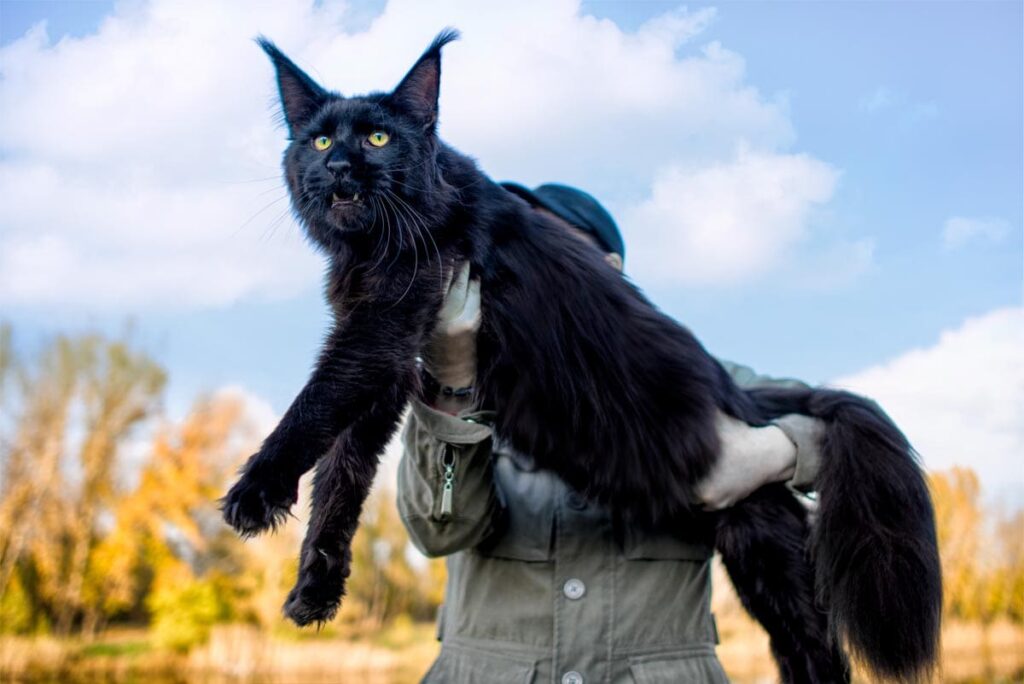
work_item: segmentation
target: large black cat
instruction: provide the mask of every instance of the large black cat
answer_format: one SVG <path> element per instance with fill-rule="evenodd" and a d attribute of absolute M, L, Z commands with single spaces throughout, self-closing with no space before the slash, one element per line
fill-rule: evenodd
<path fill-rule="evenodd" d="M 913 680 L 927 675 L 935 662 L 942 591 L 932 509 L 922 471 L 906 438 L 874 403 L 833 389 L 742 391 L 689 331 L 658 311 L 630 282 L 604 263 L 599 252 L 550 222 L 482 174 L 472 162 L 436 137 L 441 48 L 456 36 L 448 30 L 437 38 L 392 92 L 348 97 L 322 89 L 267 40 L 259 41 L 274 63 L 290 140 L 283 167 L 295 210 L 312 243 L 328 257 L 326 295 L 336 319 L 310 379 L 223 501 L 224 518 L 242 535 L 253 535 L 279 524 L 296 500 L 299 476 L 316 464 L 311 518 L 301 554 L 299 577 L 285 604 L 285 614 L 301 625 L 334 617 L 350 570 L 350 543 L 382 449 L 393 433 L 411 394 L 420 389 L 415 360 L 433 325 L 454 265 L 468 260 L 483 292 L 477 387 L 479 403 L 496 411 L 496 433 L 581 492 L 638 525 L 668 525 L 713 539 L 746 608 L 766 627 L 785 682 L 844 682 L 850 678 L 841 642 L 881 676 Z M 712 515 L 698 512 L 693 485 L 708 473 L 719 452 L 713 414 L 720 409 L 755 426 L 793 411 L 821 418 L 826 424 L 815 521 L 783 485 L 768 485 L 730 510 Z"/>

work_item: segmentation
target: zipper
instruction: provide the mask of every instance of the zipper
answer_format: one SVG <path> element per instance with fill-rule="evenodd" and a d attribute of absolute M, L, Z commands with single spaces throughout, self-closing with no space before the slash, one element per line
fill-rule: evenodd
<path fill-rule="evenodd" d="M 442 457 L 443 475 L 443 480 L 440 510 L 440 518 L 442 521 L 447 520 L 452 516 L 453 510 L 453 493 L 455 478 L 455 468 L 456 462 L 454 451 L 450 445 L 445 445 Z"/>

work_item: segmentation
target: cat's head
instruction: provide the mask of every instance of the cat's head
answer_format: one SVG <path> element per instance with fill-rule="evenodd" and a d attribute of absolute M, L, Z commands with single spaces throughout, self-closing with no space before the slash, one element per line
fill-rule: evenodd
<path fill-rule="evenodd" d="M 347 97 L 323 88 L 285 56 L 273 43 L 262 37 L 257 40 L 275 66 L 284 119 L 291 143 L 285 153 L 284 168 L 292 204 L 312 240 L 330 254 L 338 250 L 340 244 L 366 235 L 380 243 L 378 231 L 405 230 L 409 224 L 422 223 L 422 206 L 438 181 L 435 161 L 441 48 L 459 35 L 450 29 L 440 33 L 392 92 Z"/>

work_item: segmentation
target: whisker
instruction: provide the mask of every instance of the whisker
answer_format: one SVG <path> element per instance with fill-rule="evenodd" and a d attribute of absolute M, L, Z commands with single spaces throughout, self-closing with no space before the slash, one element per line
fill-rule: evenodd
<path fill-rule="evenodd" d="M 369 198 L 373 206 L 375 219 L 374 223 L 378 228 L 378 239 L 373 250 L 375 254 L 379 252 L 382 239 L 383 239 L 383 223 L 381 219 L 386 217 L 383 216 L 384 212 L 384 208 L 381 201 L 376 197 L 371 195 Z"/>
<path fill-rule="evenodd" d="M 395 222 L 400 241 L 403 240 L 403 226 L 400 221 L 400 217 L 398 208 L 386 195 L 382 196 L 386 199 L 394 211 L 395 215 Z M 389 271 L 397 260 L 401 255 L 402 248 L 405 242 L 401 242 L 398 250 L 392 259 L 388 264 L 386 268 Z"/>
<path fill-rule="evenodd" d="M 282 184 L 277 184 L 276 186 L 268 188 L 268 189 L 261 191 L 254 196 L 261 197 L 266 195 L 278 189 L 285 190 L 287 194 L 287 188 Z"/>
<path fill-rule="evenodd" d="M 403 301 L 405 297 L 410 291 L 418 273 L 418 250 L 414 241 L 413 245 L 414 253 L 414 271 L 405 290 L 396 302 L 392 306 L 396 306 Z"/>
<path fill-rule="evenodd" d="M 380 252 L 377 260 L 371 268 L 372 271 L 376 271 L 384 261 L 390 248 L 391 242 L 391 224 L 387 209 L 387 207 L 382 202 L 382 206 L 384 209 L 384 216 L 387 230 L 384 250 Z M 382 200 L 387 198 L 382 198 Z"/>
<path fill-rule="evenodd" d="M 418 248 L 410 226 L 410 235 L 412 239 L 412 245 L 414 253 L 414 270 L 407 286 L 398 300 L 388 307 L 388 309 L 392 308 L 401 303 L 410 291 L 418 273 Z"/>
<path fill-rule="evenodd" d="M 252 215 L 235 230 L 230 237 L 234 237 L 243 229 L 262 213 L 275 204 L 287 198 L 288 197 L 287 193 L 268 203 Z"/>
<path fill-rule="evenodd" d="M 290 207 L 283 210 L 264 232 L 261 238 L 263 240 L 268 241 L 274 237 L 278 228 L 283 224 L 291 211 Z M 316 202 L 316 197 L 312 195 L 303 195 L 299 200 L 299 206 L 296 211 L 299 217 Z M 297 220 L 301 225 L 301 218 Z"/>
<path fill-rule="evenodd" d="M 439 291 L 444 291 L 444 263 L 438 246 L 432 235 L 432 232 L 428 226 L 425 218 L 402 198 L 389 190 L 388 194 L 402 206 L 404 206 L 410 217 L 415 220 L 415 224 L 416 230 L 423 242 L 425 252 L 429 253 L 425 238 L 429 238 L 434 247 L 438 260 Z"/>
<path fill-rule="evenodd" d="M 277 215 L 277 216 L 265 230 L 261 236 L 261 241 L 270 241 L 276 233 L 277 228 L 283 223 L 289 212 L 289 210 L 285 209 Z"/>
<path fill-rule="evenodd" d="M 426 158 L 415 164 L 409 166 L 403 167 L 389 167 L 386 169 L 389 173 L 397 171 L 404 172 L 416 169 L 422 168 L 431 161 Z"/>
<path fill-rule="evenodd" d="M 276 174 L 276 175 L 260 178 L 230 181 L 232 180 L 222 181 L 226 184 L 232 185 L 265 182 L 272 180 L 281 180 L 281 174 Z"/>
<path fill-rule="evenodd" d="M 390 236 L 391 232 L 390 223 L 390 219 L 387 212 L 387 208 L 381 199 L 379 204 L 387 231 L 387 239 L 385 242 L 385 249 L 380 252 L 380 247 L 381 239 L 385 234 L 383 230 L 379 230 L 378 240 L 374 250 L 379 253 L 377 259 L 369 269 L 373 273 L 380 265 L 385 257 L 390 244 Z M 376 198 L 373 198 L 376 203 Z"/>

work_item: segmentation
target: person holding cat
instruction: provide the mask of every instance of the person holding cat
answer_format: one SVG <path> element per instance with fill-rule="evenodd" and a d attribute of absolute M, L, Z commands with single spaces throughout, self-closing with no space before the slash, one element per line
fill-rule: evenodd
<path fill-rule="evenodd" d="M 727 682 L 715 653 L 717 634 L 710 606 L 712 544 L 684 540 L 668 531 L 637 529 L 601 507 L 589 503 L 550 472 L 537 469 L 530 456 L 513 451 L 493 434 L 488 409 L 475 404 L 472 385 L 476 376 L 476 335 L 480 325 L 480 286 L 463 266 L 453 278 L 433 336 L 423 354 L 424 397 L 413 400 L 399 471 L 398 507 L 415 546 L 429 557 L 447 556 L 448 583 L 437 626 L 442 650 L 423 682 L 550 682 L 572 684 L 595 682 Z M 818 468 L 822 422 L 803 415 L 787 415 L 760 429 L 720 413 L 717 426 L 723 451 L 717 465 L 697 490 L 708 510 L 725 509 L 767 483 L 786 482 L 795 492 L 809 492 Z M 532 191 L 513 183 L 503 186 L 573 234 L 602 251 L 610 268 L 622 271 L 625 246 L 614 220 L 593 197 L 575 188 L 548 183 Z M 739 386 L 806 387 L 802 382 L 761 377 L 745 366 L 721 361 Z"/>

